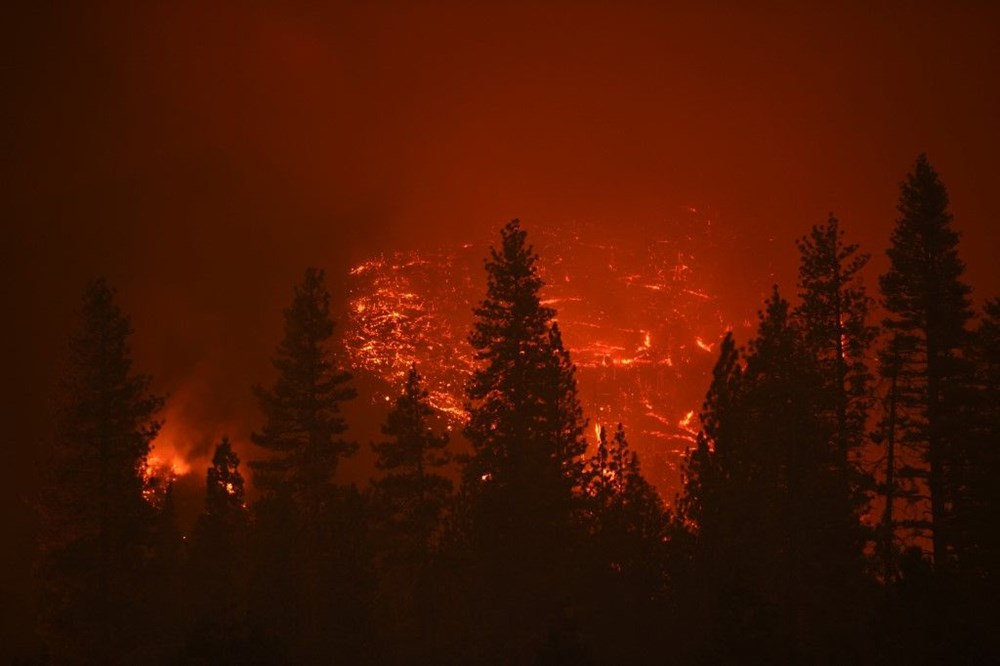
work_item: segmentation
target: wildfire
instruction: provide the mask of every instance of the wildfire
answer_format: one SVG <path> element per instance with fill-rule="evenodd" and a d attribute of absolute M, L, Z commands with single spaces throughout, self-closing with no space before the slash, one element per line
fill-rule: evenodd
<path fill-rule="evenodd" d="M 605 239 L 596 228 L 575 227 L 572 234 L 556 227 L 531 230 L 545 287 L 542 301 L 557 309 L 560 328 L 576 365 L 582 406 L 592 422 L 625 424 L 631 444 L 640 452 L 645 470 L 664 491 L 675 487 L 679 462 L 695 436 L 694 409 L 703 400 L 714 358 L 710 353 L 732 318 L 725 316 L 710 290 L 710 277 L 699 257 L 702 250 L 710 251 L 710 225 L 695 218 L 692 224 L 671 234 L 652 231 L 646 240 L 630 242 Z M 351 269 L 351 306 L 344 341 L 352 363 L 387 382 L 386 395 L 399 389 L 411 363 L 416 362 L 426 380 L 432 404 L 456 426 L 464 422 L 464 385 L 475 364 L 466 338 L 473 323 L 472 309 L 485 293 L 482 259 L 488 253 L 486 244 L 469 244 L 427 252 L 397 252 L 368 260 Z"/>
<path fill-rule="evenodd" d="M 183 476 L 191 472 L 191 465 L 182 457 L 178 455 L 170 455 L 167 459 L 154 454 L 152 454 L 147 458 L 146 467 L 146 476 L 161 476 L 165 473 L 173 477 Z"/>
<path fill-rule="evenodd" d="M 147 486 L 146 499 L 155 504 L 162 500 L 163 492 L 177 479 L 196 472 L 202 473 L 210 465 L 212 450 L 226 433 L 239 432 L 239 427 L 233 424 L 215 421 L 206 427 L 207 416 L 200 410 L 205 401 L 203 393 L 206 383 L 194 381 L 172 392 L 163 414 L 163 424 L 152 444 L 142 471 Z"/>
<path fill-rule="evenodd" d="M 678 427 L 692 434 L 693 435 L 697 433 L 696 428 L 692 425 L 694 420 L 695 414 L 695 410 L 689 410 L 678 423 Z"/>

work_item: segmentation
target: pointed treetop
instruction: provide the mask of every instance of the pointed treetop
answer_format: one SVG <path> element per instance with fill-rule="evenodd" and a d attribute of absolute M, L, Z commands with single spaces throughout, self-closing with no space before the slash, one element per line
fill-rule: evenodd
<path fill-rule="evenodd" d="M 355 397 L 356 393 L 349 383 L 352 374 L 337 365 L 331 343 L 334 327 L 329 312 L 330 295 L 325 285 L 323 270 L 308 268 L 301 284 L 295 285 L 292 303 L 285 311 L 285 331 L 272 362 L 279 373 L 271 389 L 256 387 L 255 392 L 266 418 L 263 428 L 250 436 L 255 444 L 279 454 L 268 459 L 251 462 L 257 486 L 266 492 L 287 491 L 312 496 L 311 503 L 328 490 L 340 458 L 354 454 L 357 443 L 344 440 L 341 436 L 347 429 L 347 424 L 341 413 L 340 404 Z"/>
<path fill-rule="evenodd" d="M 229 438 L 224 436 L 220 443 L 216 446 L 211 465 L 208 469 L 206 486 L 206 510 L 209 515 L 220 515 L 229 511 L 242 509 L 245 505 L 245 488 L 244 480 L 239 470 L 240 459 L 232 448 Z"/>
<path fill-rule="evenodd" d="M 925 155 L 920 154 L 912 170 L 900 185 L 900 197 L 897 207 L 900 215 L 891 237 L 891 244 L 886 253 L 890 260 L 890 268 L 879 280 L 886 308 L 892 314 L 884 322 L 889 328 L 921 330 L 929 324 L 936 330 L 929 332 L 932 337 L 943 336 L 937 345 L 954 346 L 962 335 L 961 330 L 972 315 L 969 286 L 962 281 L 965 266 L 958 254 L 959 233 L 953 229 L 947 190 Z"/>
<path fill-rule="evenodd" d="M 396 399 L 393 407 L 380 431 L 391 440 L 371 445 L 377 456 L 376 465 L 378 469 L 405 474 L 423 474 L 426 467 L 436 467 L 446 464 L 451 459 L 445 449 L 449 441 L 449 434 L 434 435 L 427 421 L 436 414 L 429 401 L 429 395 L 414 362 L 409 369 L 402 392 Z"/>
<path fill-rule="evenodd" d="M 901 196 L 896 208 L 903 218 L 915 216 L 928 217 L 943 225 L 949 223 L 953 216 L 948 212 L 949 200 L 948 193 L 937 172 L 929 162 L 926 153 L 920 153 L 916 159 L 912 171 L 907 174 L 906 179 L 900 184 Z"/>

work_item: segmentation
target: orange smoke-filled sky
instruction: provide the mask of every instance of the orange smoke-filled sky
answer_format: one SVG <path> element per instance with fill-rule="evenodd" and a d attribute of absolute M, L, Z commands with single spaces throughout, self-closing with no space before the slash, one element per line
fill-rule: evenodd
<path fill-rule="evenodd" d="M 626 237 L 692 206 L 739 239 L 740 251 L 723 258 L 731 284 L 779 282 L 792 293 L 796 258 L 793 241 L 832 210 L 875 260 L 867 277 L 874 283 L 894 219 L 898 184 L 918 153 L 926 151 L 949 189 L 968 273 L 978 299 L 1000 292 L 997 264 L 1000 175 L 1000 9 L 986 2 L 892 3 L 829 7 L 824 3 L 681 3 L 542 3 L 204 3 L 82 3 L 63 8 L 28 5 L 3 9 L 4 289 L 7 427 L 2 502 L 18 534 L 26 533 L 23 499 L 49 419 L 49 392 L 58 375 L 58 358 L 85 280 L 101 273 L 119 286 L 122 304 L 133 317 L 138 368 L 154 375 L 158 388 L 182 397 L 185 422 L 242 435 L 259 424 L 248 386 L 269 378 L 267 360 L 280 334 L 280 313 L 305 265 L 326 266 L 336 293 L 349 266 L 380 251 L 488 238 L 511 216 L 532 223 L 605 225 L 608 236 Z"/>

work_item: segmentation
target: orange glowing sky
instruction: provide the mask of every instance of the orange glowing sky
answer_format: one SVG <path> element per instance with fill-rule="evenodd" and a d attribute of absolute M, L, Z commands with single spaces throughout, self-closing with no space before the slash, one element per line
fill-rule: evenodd
<path fill-rule="evenodd" d="M 792 291 L 796 259 L 793 240 L 833 210 L 853 238 L 874 255 L 868 282 L 882 269 L 900 181 L 918 152 L 926 151 L 948 187 L 976 299 L 1000 292 L 996 226 L 1000 185 L 1000 6 L 976 2 L 825 5 L 818 3 L 734 3 L 570 2 L 542 3 L 253 3 L 96 3 L 3 10 L 3 142 L 4 310 L 11 354 L 4 385 L 14 423 L 8 434 L 0 500 L 17 543 L 28 543 L 24 502 L 50 421 L 50 396 L 72 313 L 85 280 L 102 273 L 120 288 L 121 303 L 134 319 L 136 365 L 172 396 L 166 432 L 197 459 L 225 431 L 239 443 L 260 423 L 249 386 L 271 379 L 268 359 L 280 335 L 281 311 L 305 265 L 327 267 L 339 312 L 346 313 L 350 268 L 381 253 L 432 249 L 471 239 L 481 243 L 514 216 L 529 229 L 585 223 L 633 244 L 693 208 L 736 241 L 709 259 L 721 268 L 712 292 L 725 311 L 749 308 L 773 280 Z M 345 473 L 367 477 L 361 461 Z M 357 424 L 362 438 L 378 424 Z M 10 552 L 23 561 L 26 545 Z"/>

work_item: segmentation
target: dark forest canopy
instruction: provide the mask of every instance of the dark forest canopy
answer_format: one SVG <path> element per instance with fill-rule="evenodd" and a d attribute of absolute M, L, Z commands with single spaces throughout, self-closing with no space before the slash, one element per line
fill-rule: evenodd
<path fill-rule="evenodd" d="M 475 367 L 466 389 L 465 443 L 438 428 L 430 395 L 415 364 L 387 411 L 368 487 L 339 481 L 335 469 L 359 450 L 343 408 L 361 393 L 335 341 L 330 292 L 323 270 L 309 268 L 294 289 L 276 352 L 272 385 L 254 388 L 263 416 L 249 465 L 257 494 L 249 500 L 240 460 L 227 437 L 218 442 L 206 476 L 203 510 L 189 536 L 178 529 L 172 477 L 157 475 L 147 459 L 164 402 L 131 367 L 131 325 L 103 280 L 88 286 L 58 399 L 60 421 L 35 504 L 38 526 L 39 649 L 24 659 L 42 662 L 265 663 L 640 663 L 984 662 L 1000 657 L 995 602 L 999 590 L 1000 373 L 997 300 L 974 312 L 945 186 L 923 154 L 901 185 L 896 226 L 888 245 L 889 269 L 879 278 L 880 327 L 861 277 L 869 260 L 833 215 L 801 237 L 797 300 L 789 302 L 777 285 L 761 307 L 756 334 L 742 349 L 729 334 L 721 343 L 679 495 L 667 504 L 648 481 L 628 440 L 628 424 L 597 424 L 597 441 L 588 447 L 571 352 L 563 343 L 555 309 L 543 303 L 538 257 L 518 219 L 504 226 L 485 263 L 486 288 L 469 335 Z"/>

